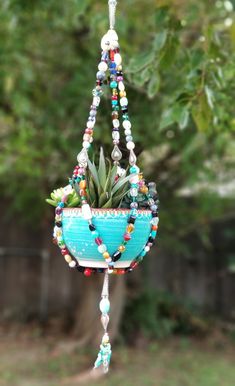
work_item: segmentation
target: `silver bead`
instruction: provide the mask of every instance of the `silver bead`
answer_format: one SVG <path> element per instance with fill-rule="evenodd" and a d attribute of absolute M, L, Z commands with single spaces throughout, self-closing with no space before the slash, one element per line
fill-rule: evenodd
<path fill-rule="evenodd" d="M 116 145 L 115 145 L 111 154 L 112 159 L 115 161 L 120 161 L 122 157 L 122 154 L 118 146 Z"/>
<path fill-rule="evenodd" d="M 79 154 L 78 153 L 77 160 L 79 164 L 86 164 L 88 160 L 88 155 L 87 150 L 83 148 Z"/>
<path fill-rule="evenodd" d="M 129 164 L 132 166 L 134 166 L 136 163 L 137 159 L 135 154 L 133 150 L 130 150 L 129 160 Z"/>

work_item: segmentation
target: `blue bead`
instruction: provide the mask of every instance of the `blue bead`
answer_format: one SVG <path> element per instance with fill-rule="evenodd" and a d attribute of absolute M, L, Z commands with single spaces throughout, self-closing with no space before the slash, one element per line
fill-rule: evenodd
<path fill-rule="evenodd" d="M 116 63 L 114 62 L 110 62 L 109 67 L 112 68 L 116 68 Z"/>
<path fill-rule="evenodd" d="M 104 298 L 100 301 L 100 302 L 99 306 L 100 310 L 103 314 L 107 314 L 109 312 L 110 308 L 110 303 L 108 299 Z"/>
<path fill-rule="evenodd" d="M 133 165 L 130 169 L 130 173 L 133 174 L 137 172 L 137 168 L 134 166 Z"/>
<path fill-rule="evenodd" d="M 118 101 L 116 100 L 112 100 L 112 105 L 117 105 L 118 103 Z"/>
<path fill-rule="evenodd" d="M 65 207 L 64 206 L 64 202 L 61 202 L 57 205 L 61 208 Z"/>
<path fill-rule="evenodd" d="M 151 234 L 152 237 L 155 238 L 157 234 L 157 231 L 152 231 Z"/>
<path fill-rule="evenodd" d="M 96 231 L 92 231 L 91 233 L 93 238 L 95 238 L 99 237 L 99 233 Z"/>
<path fill-rule="evenodd" d="M 116 81 L 112 81 L 110 84 L 111 89 L 112 88 L 116 88 L 117 86 L 117 82 Z"/>

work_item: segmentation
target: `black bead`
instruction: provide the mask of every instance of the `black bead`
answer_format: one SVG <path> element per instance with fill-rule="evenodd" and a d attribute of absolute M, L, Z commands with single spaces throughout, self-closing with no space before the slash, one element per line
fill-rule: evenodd
<path fill-rule="evenodd" d="M 78 271 L 83 273 L 85 271 L 85 267 L 79 266 L 76 267 Z"/>
<path fill-rule="evenodd" d="M 154 239 L 151 235 L 148 240 L 149 243 L 153 243 L 154 241 Z"/>
<path fill-rule="evenodd" d="M 116 251 L 112 256 L 112 261 L 114 262 L 118 261 L 121 257 L 121 255 L 122 255 L 120 251 Z"/>
<path fill-rule="evenodd" d="M 104 268 L 98 268 L 97 271 L 97 273 L 103 273 L 104 272 Z"/>
<path fill-rule="evenodd" d="M 125 113 L 123 114 L 128 113 L 128 108 L 127 107 L 123 107 L 122 110 L 122 112 Z"/>
<path fill-rule="evenodd" d="M 90 231 L 95 231 L 96 229 L 96 228 L 93 224 L 89 224 L 89 227 Z"/>
<path fill-rule="evenodd" d="M 136 217 L 132 216 L 130 216 L 128 220 L 128 223 L 130 223 L 134 224 L 136 220 Z"/>
<path fill-rule="evenodd" d="M 62 227 L 62 223 L 63 222 L 59 221 L 54 224 L 58 227 Z"/>
<path fill-rule="evenodd" d="M 158 217 L 158 212 L 153 211 L 152 213 L 152 217 Z"/>

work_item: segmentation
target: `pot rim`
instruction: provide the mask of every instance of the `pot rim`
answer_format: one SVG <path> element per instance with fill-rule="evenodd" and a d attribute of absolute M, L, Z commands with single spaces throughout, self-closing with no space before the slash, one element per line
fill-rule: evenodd
<path fill-rule="evenodd" d="M 111 211 L 130 212 L 131 210 L 132 209 L 120 208 L 91 208 L 91 210 L 100 211 L 104 211 L 108 212 Z M 76 210 L 77 211 L 81 211 L 82 213 L 82 208 L 80 207 L 65 207 L 67 208 L 62 208 L 63 211 L 72 211 Z M 151 213 L 151 210 L 149 209 L 137 209 L 138 212 L 147 212 Z"/>

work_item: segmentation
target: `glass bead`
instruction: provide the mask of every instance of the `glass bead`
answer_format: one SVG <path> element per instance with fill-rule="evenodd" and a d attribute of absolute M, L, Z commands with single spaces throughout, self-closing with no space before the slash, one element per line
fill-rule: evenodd
<path fill-rule="evenodd" d="M 135 174 L 131 175 L 129 180 L 131 184 L 137 184 L 139 182 L 139 178 L 138 174 Z"/>
<path fill-rule="evenodd" d="M 124 239 L 125 241 L 129 241 L 131 239 L 131 235 L 129 233 L 125 233 L 124 235 Z"/>
<path fill-rule="evenodd" d="M 123 128 L 126 129 L 131 129 L 132 126 L 130 121 L 128 120 L 124 120 L 123 123 Z"/>
<path fill-rule="evenodd" d="M 131 188 L 130 191 L 130 195 L 133 197 L 137 197 L 138 193 L 138 189 L 136 188 Z"/>
<path fill-rule="evenodd" d="M 103 257 L 106 259 L 108 259 L 110 256 L 108 252 L 106 250 L 103 254 Z"/>
<path fill-rule="evenodd" d="M 120 138 L 120 133 L 117 131 L 113 131 L 112 134 L 112 138 L 115 140 L 119 140 Z"/>
<path fill-rule="evenodd" d="M 130 204 L 130 208 L 133 209 L 137 209 L 138 207 L 138 203 L 137 202 L 133 202 Z"/>
<path fill-rule="evenodd" d="M 135 227 L 134 226 L 134 225 L 130 223 L 130 225 L 129 223 L 126 229 L 127 233 L 132 233 L 133 232 Z"/>
<path fill-rule="evenodd" d="M 140 170 L 138 166 L 134 165 L 136 166 L 132 166 L 130 169 L 130 173 L 132 174 L 137 173 L 139 173 Z"/>
<path fill-rule="evenodd" d="M 125 132 L 126 137 L 127 136 L 132 134 L 130 129 L 125 129 L 124 134 Z"/>
<path fill-rule="evenodd" d="M 104 80 L 105 78 L 105 72 L 101 71 L 98 71 L 96 75 L 96 78 L 99 80 Z"/>
<path fill-rule="evenodd" d="M 87 124 L 87 128 L 92 129 L 94 128 L 95 122 L 96 121 L 88 121 Z"/>
<path fill-rule="evenodd" d="M 72 261 L 72 257 L 68 254 L 64 255 L 64 258 L 67 263 L 70 263 Z"/>
<path fill-rule="evenodd" d="M 120 105 L 123 106 L 127 106 L 128 104 L 128 99 L 126 97 L 122 97 L 120 100 Z"/>
<path fill-rule="evenodd" d="M 98 246 L 98 249 L 99 253 L 103 254 L 103 253 L 107 251 L 107 248 L 105 244 L 102 244 Z"/>
<path fill-rule="evenodd" d="M 120 54 L 118 53 L 117 52 L 114 56 L 114 60 L 116 64 L 116 65 L 120 65 L 122 62 L 122 58 Z"/>
<path fill-rule="evenodd" d="M 71 260 L 73 261 L 69 262 L 69 266 L 70 268 L 74 268 L 78 265 L 77 264 L 75 260 Z"/>
<path fill-rule="evenodd" d="M 100 310 L 103 313 L 101 314 L 105 314 L 109 313 L 110 309 L 110 303 L 108 299 L 107 298 L 103 298 L 100 302 L 99 306 Z"/>
<path fill-rule="evenodd" d="M 99 237 L 95 239 L 95 243 L 99 246 L 103 244 L 103 242 L 101 238 Z"/>
<path fill-rule="evenodd" d="M 118 249 L 122 254 L 125 250 L 126 249 L 124 245 L 120 245 Z"/>
<path fill-rule="evenodd" d="M 116 251 L 112 256 L 112 261 L 114 262 L 118 261 L 121 257 L 121 252 L 120 251 Z"/>
<path fill-rule="evenodd" d="M 120 91 L 124 91 L 125 90 L 125 86 L 123 82 L 122 81 L 118 83 L 118 87 Z"/>
<path fill-rule="evenodd" d="M 86 149 L 82 149 L 82 151 L 78 154 L 77 159 L 78 163 L 81 164 L 87 163 L 88 159 L 88 155 Z"/>
<path fill-rule="evenodd" d="M 128 150 L 132 150 L 136 147 L 135 146 L 134 142 L 131 141 L 127 143 L 126 146 Z"/>
<path fill-rule="evenodd" d="M 91 276 L 92 272 L 93 271 L 89 268 L 85 268 L 84 273 L 84 275 L 88 277 Z"/>
<path fill-rule="evenodd" d="M 112 105 L 114 106 L 118 104 L 118 101 L 116 100 L 112 100 Z"/>
<path fill-rule="evenodd" d="M 114 127 L 117 128 L 120 126 L 120 123 L 118 119 L 114 119 L 112 122 Z"/>
<path fill-rule="evenodd" d="M 106 70 L 107 72 L 108 67 L 107 63 L 105 61 L 101 61 L 98 66 L 99 71 L 105 72 Z"/>
<path fill-rule="evenodd" d="M 116 81 L 112 81 L 110 84 L 111 89 L 112 88 L 116 88 L 117 86 L 117 82 Z"/>
<path fill-rule="evenodd" d="M 129 142 L 133 141 L 133 137 L 131 135 L 127 135 L 129 136 L 126 136 L 126 142 Z"/>
<path fill-rule="evenodd" d="M 150 251 L 150 247 L 149 246 L 145 246 L 144 251 L 145 249 L 146 254 L 147 253 Z"/>

